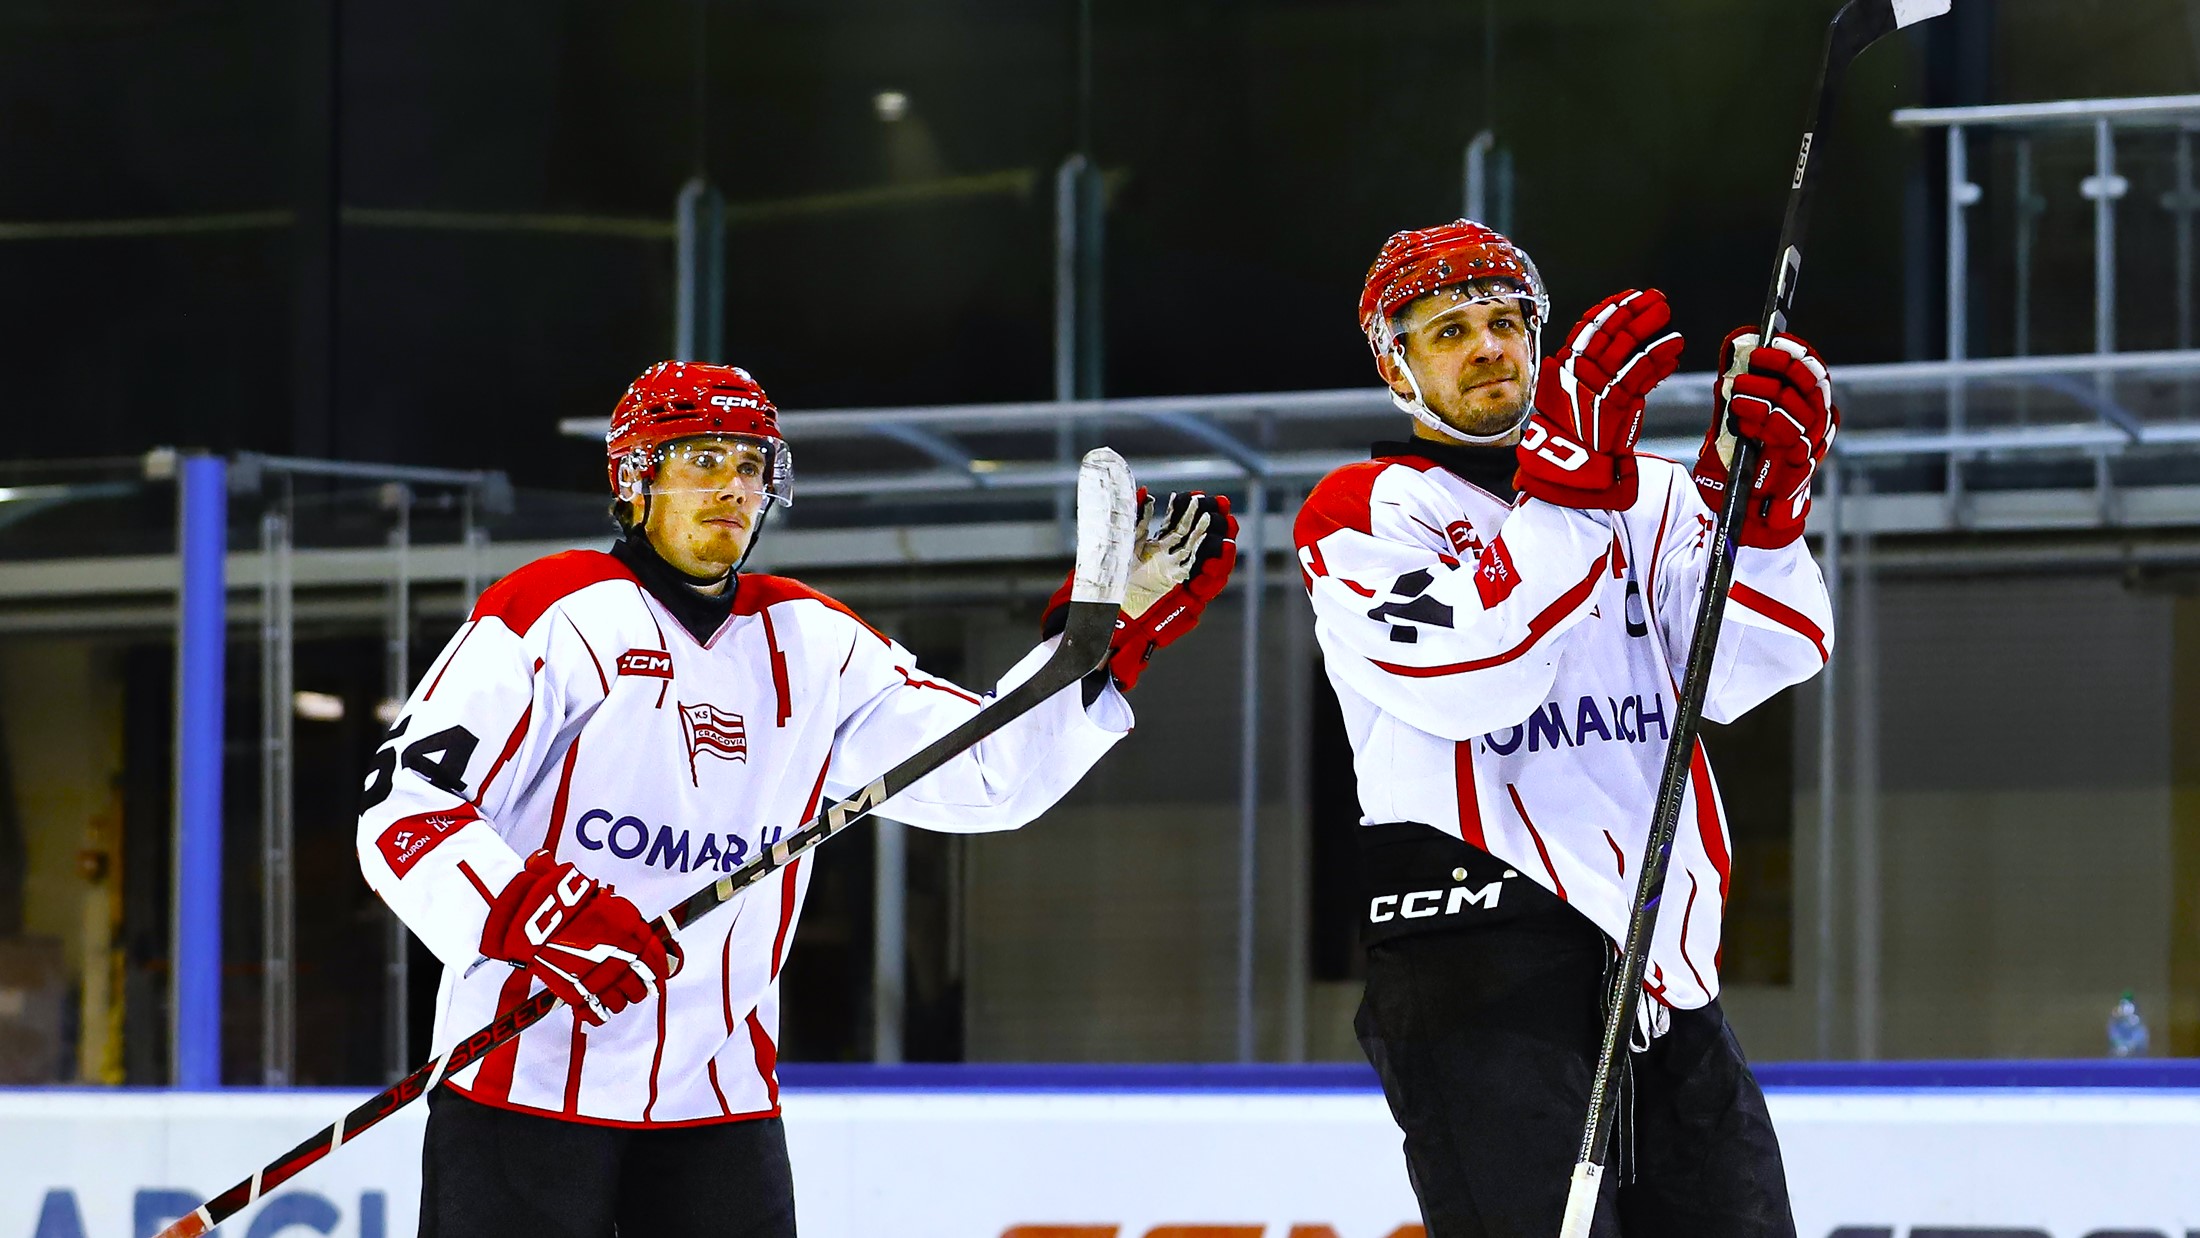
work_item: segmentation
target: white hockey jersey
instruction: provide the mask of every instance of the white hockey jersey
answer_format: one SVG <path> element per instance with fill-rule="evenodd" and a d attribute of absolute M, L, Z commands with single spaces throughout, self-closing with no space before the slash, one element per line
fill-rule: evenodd
<path fill-rule="evenodd" d="M 1516 507 L 1449 468 L 1509 478 L 1511 451 L 1379 443 L 1376 458 L 1329 474 L 1297 515 L 1295 541 L 1327 668 L 1352 744 L 1364 824 L 1417 821 L 1457 835 L 1563 898 L 1621 942 L 1665 756 L 1715 519 L 1682 465 L 1639 456 L 1640 496 L 1624 513 L 1575 510 L 1527 498 Z M 1741 549 L 1703 712 L 1727 722 L 1823 667 L 1831 650 L 1830 609 L 1817 567 L 1800 540 L 1783 550 Z M 1721 923 L 1729 876 L 1729 838 L 1712 774 L 1699 743 L 1645 974 L 1645 989 L 1677 1009 L 1701 1008 L 1717 995 Z"/>
<path fill-rule="evenodd" d="M 699 619 L 659 561 L 576 550 L 536 561 L 495 584 L 419 683 L 371 768 L 357 832 L 361 866 L 368 882 L 445 964 L 434 1032 L 439 1052 L 533 991 L 528 973 L 478 955 L 490 898 L 543 846 L 657 916 L 814 816 L 824 798 L 848 795 L 976 712 L 982 698 L 918 671 L 910 654 L 833 600 L 788 579 L 743 574 L 729 608 Z M 812 873 L 805 857 L 682 930 L 685 965 L 654 998 L 589 1029 L 563 1007 L 451 1080 L 475 1101 L 599 1124 L 666 1127 L 777 1114 L 778 978 Z M 1131 727 L 1131 709 L 1112 684 L 1088 708 L 1077 691 L 1064 691 L 889 801 L 893 818 L 940 831 L 1015 829 L 1054 803 Z M 1003 690 L 1035 672 L 1051 641 L 1004 676 Z"/>

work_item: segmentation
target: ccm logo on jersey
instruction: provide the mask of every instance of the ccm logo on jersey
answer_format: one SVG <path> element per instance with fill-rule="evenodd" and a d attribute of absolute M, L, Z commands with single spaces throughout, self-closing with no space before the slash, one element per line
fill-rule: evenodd
<path fill-rule="evenodd" d="M 691 776 L 699 777 L 699 759 L 705 755 L 746 763 L 747 741 L 743 716 L 706 704 L 679 705 L 683 731 L 691 764 Z"/>
<path fill-rule="evenodd" d="M 668 651 L 630 649 L 617 659 L 617 673 L 622 676 L 630 675 L 652 677 L 669 680 L 673 678 L 673 666 L 671 656 Z"/>
<path fill-rule="evenodd" d="M 1369 923 L 1382 923 L 1397 919 L 1417 919 L 1460 914 L 1467 907 L 1478 906 L 1488 910 L 1496 910 L 1502 891 L 1502 881 L 1494 881 L 1475 891 L 1463 886 L 1452 887 L 1447 891 L 1442 889 L 1417 891 L 1401 895 L 1382 895 L 1371 900 L 1368 912 Z"/>
<path fill-rule="evenodd" d="M 410 816 L 395 821 L 378 837 L 377 844 L 380 852 L 395 876 L 402 878 L 430 851 L 463 826 L 481 818 L 472 805 L 465 804 L 453 809 Z"/>

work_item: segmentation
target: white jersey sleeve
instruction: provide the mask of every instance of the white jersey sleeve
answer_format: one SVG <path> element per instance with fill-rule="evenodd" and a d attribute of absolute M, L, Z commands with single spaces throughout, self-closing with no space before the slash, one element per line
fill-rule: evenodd
<path fill-rule="evenodd" d="M 1064 795 L 1133 725 L 1132 711 L 1112 681 L 1088 708 L 1080 685 L 1064 689 L 886 802 L 881 814 L 914 825 L 950 833 L 1014 829 L 1032 820 Z M 1029 679 L 1051 654 L 1060 637 L 1041 644 L 1004 675 L 992 695 L 983 697 L 918 670 L 911 654 L 900 645 L 867 630 L 855 638 L 845 675 L 849 706 L 836 731 L 826 787 L 836 797 L 847 796 L 962 723 L 998 696 Z"/>
<path fill-rule="evenodd" d="M 1477 560 L 1462 561 L 1449 525 L 1458 521 L 1457 505 L 1423 479 L 1421 467 L 1408 460 L 1373 460 L 1333 472 L 1315 488 L 1297 518 L 1293 535 L 1329 674 L 1408 726 L 1451 740 L 1466 740 L 1515 723 L 1542 703 L 1554 679 L 1557 654 L 1567 633 L 1588 613 L 1600 576 L 1613 570 L 1615 541 L 1608 516 L 1529 500 L 1512 511 Z"/>
<path fill-rule="evenodd" d="M 494 826 L 520 793 L 535 782 L 607 693 L 591 670 L 580 683 L 573 673 L 595 661 L 580 645 L 584 638 L 547 595 L 535 606 L 525 597 L 506 597 L 540 576 L 517 577 L 488 596 L 432 664 L 372 759 L 362 795 L 356 842 L 362 871 L 370 886 L 443 962 L 464 968 L 479 957 L 479 940 L 491 901 L 519 871 L 524 861 Z"/>
<path fill-rule="evenodd" d="M 1732 583 L 1704 702 L 1704 716 L 1718 723 L 1732 722 L 1783 689 L 1814 676 L 1829 660 L 1833 641 L 1831 608 L 1822 577 L 1804 542 L 1800 539 L 1781 549 L 1738 547 Z M 1650 592 L 1660 636 L 1676 676 L 1685 667 L 1717 521 L 1684 467 L 1659 458 L 1641 457 L 1645 488 L 1662 473 L 1668 497 L 1655 552 Z"/>

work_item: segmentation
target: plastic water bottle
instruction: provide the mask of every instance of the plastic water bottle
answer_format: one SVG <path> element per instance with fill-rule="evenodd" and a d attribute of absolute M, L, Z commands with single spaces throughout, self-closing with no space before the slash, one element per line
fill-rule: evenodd
<path fill-rule="evenodd" d="M 2149 1039 L 2148 1029 L 2138 1011 L 2133 993 L 2126 990 L 2113 1009 L 2107 1023 L 2107 1035 L 2110 1055 L 2117 1058 L 2138 1057 L 2147 1055 Z"/>

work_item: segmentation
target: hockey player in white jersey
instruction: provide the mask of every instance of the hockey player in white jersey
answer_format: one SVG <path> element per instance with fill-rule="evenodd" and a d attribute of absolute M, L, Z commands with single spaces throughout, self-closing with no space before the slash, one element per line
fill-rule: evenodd
<path fill-rule="evenodd" d="M 858 789 L 980 709 L 981 696 L 922 672 L 907 651 L 827 596 L 786 578 L 740 572 L 772 505 L 792 501 L 793 464 L 772 403 L 746 372 L 729 366 L 663 362 L 642 374 L 616 407 L 606 443 L 621 539 L 610 553 L 567 551 L 524 566 L 489 589 L 406 702 L 370 769 L 358 825 L 359 859 L 368 882 L 445 964 L 435 1023 L 438 1050 L 546 985 L 566 1004 L 435 1091 L 426 1135 L 421 1233 L 444 1238 L 792 1236 L 795 1217 L 776 1078 L 780 975 L 814 865 L 806 858 L 664 940 L 647 922 L 803 824 L 826 800 Z M 1158 533 L 1143 534 L 1110 669 L 1036 707 L 887 803 L 898 820 L 947 832 L 1013 829 L 1052 806 L 1132 725 L 1125 695 L 1155 648 L 1182 635 L 1228 578 L 1234 554 L 1227 503 L 1197 495 L 1171 503 Z M 1046 658 L 1049 642 L 1006 673 L 1001 688 L 1023 681 Z"/>
<path fill-rule="evenodd" d="M 1324 478 L 1296 517 L 1295 540 L 1327 667 L 1355 752 L 1368 981 L 1355 1029 L 1389 1097 L 1430 1238 L 1547 1238 L 1558 1231 L 1590 1091 L 1605 1001 L 1646 839 L 1733 439 L 1714 423 L 1693 468 L 1635 452 L 1647 392 L 1674 371 L 1681 345 L 1661 293 L 1628 291 L 1596 305 L 1541 359 L 1549 299 L 1529 257 L 1494 230 L 1466 221 L 1392 236 L 1367 276 L 1360 325 L 1414 434 Z M 1730 838 L 1711 771 L 1697 746 L 1647 973 L 1597 1235 L 1769 1238 L 1794 1234 L 1777 1141 L 1761 1095 L 1716 1000 Z M 1824 666 L 1832 638 L 1823 581 L 1800 539 L 1812 475 L 1835 429 L 1830 379 L 1813 351 L 1786 335 L 1762 347 L 1747 328 L 1721 348 L 1735 425 L 1765 445 L 1703 712 L 1728 722 Z"/>

